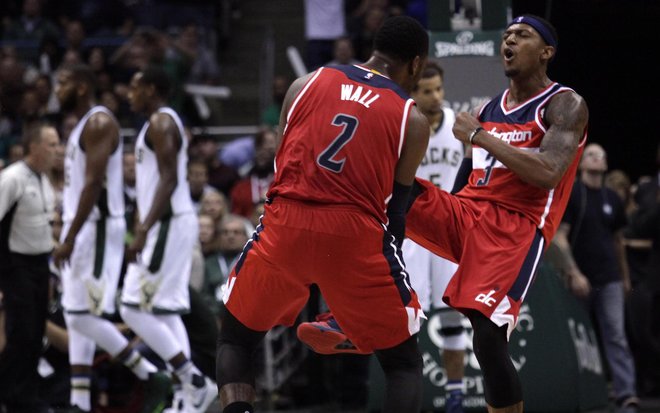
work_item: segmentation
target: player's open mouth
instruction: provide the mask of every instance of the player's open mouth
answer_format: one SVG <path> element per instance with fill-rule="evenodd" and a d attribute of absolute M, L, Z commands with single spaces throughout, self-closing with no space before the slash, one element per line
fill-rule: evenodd
<path fill-rule="evenodd" d="M 514 52 L 510 49 L 505 49 L 504 54 L 504 56 L 507 61 L 512 59 L 514 56 Z"/>

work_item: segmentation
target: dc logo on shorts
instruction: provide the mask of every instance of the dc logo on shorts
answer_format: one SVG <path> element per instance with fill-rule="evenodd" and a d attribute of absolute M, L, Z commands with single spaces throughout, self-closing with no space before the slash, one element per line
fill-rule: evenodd
<path fill-rule="evenodd" d="M 490 290 L 490 292 L 486 294 L 480 293 L 482 294 L 479 294 L 475 297 L 475 301 L 480 302 L 484 304 L 489 307 L 493 307 L 492 306 L 496 301 L 497 300 L 491 296 L 497 291 L 493 290 Z"/>

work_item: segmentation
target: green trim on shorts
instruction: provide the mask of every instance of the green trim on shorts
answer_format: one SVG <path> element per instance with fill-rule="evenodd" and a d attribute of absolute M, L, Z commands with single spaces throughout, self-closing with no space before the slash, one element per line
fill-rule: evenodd
<path fill-rule="evenodd" d="M 94 267 L 93 274 L 94 278 L 98 279 L 102 276 L 104 264 L 105 243 L 106 237 L 106 221 L 104 217 L 101 217 L 96 224 L 96 237 L 95 250 Z"/>
<path fill-rule="evenodd" d="M 181 315 L 190 313 L 190 309 L 167 309 L 158 307 L 154 307 L 151 311 L 144 311 L 150 313 L 157 315 L 179 314 Z M 139 304 L 130 303 L 122 302 L 123 306 L 143 311 Z"/>
<path fill-rule="evenodd" d="M 64 312 L 68 314 L 77 315 L 92 314 L 90 310 L 64 310 Z M 114 314 L 103 312 L 102 314 L 97 317 L 99 317 L 111 321 L 115 318 L 115 314 Z"/>
<path fill-rule="evenodd" d="M 164 255 L 164 252 L 169 231 L 170 223 L 171 219 L 171 215 L 168 215 L 161 220 L 157 239 L 152 256 L 151 261 L 148 267 L 148 271 L 152 273 L 157 273 L 160 269 Z"/>
<path fill-rule="evenodd" d="M 177 314 L 186 314 L 190 313 L 190 309 L 167 309 L 156 307 L 154 307 L 151 312 L 156 315 Z"/>

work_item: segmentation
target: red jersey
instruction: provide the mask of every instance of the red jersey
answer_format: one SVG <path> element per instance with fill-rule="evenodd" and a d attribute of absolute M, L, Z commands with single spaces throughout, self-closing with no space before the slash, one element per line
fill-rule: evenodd
<path fill-rule="evenodd" d="M 388 78 L 360 66 L 331 66 L 318 69 L 313 76 L 296 96 L 287 115 L 287 122 L 275 162 L 276 168 L 275 179 L 268 194 L 269 198 L 280 196 L 286 198 L 329 205 L 353 205 L 378 218 L 381 223 L 387 223 L 385 210 L 392 192 L 395 168 L 403 146 L 408 115 L 414 101 L 394 82 Z"/>
<path fill-rule="evenodd" d="M 572 186 L 587 136 L 586 128 L 579 144 L 579 148 L 573 161 L 556 187 L 549 190 L 527 183 L 488 153 L 477 145 L 473 146 L 473 171 L 469 178 L 469 184 L 456 196 L 479 200 L 485 200 L 493 202 L 510 210 L 518 212 L 532 220 L 542 233 L 547 243 L 551 240 L 560 222 L 570 196 Z M 505 105 L 508 89 L 485 105 L 481 110 L 478 117 L 484 129 L 494 136 L 515 147 L 529 151 L 538 152 L 547 128 L 543 120 L 546 105 L 553 95 L 572 90 L 557 83 L 553 83 L 541 92 L 520 105 L 507 109 Z"/>

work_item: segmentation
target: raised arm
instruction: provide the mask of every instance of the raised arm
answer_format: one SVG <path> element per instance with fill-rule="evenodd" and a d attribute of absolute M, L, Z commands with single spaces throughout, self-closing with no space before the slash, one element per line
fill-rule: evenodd
<path fill-rule="evenodd" d="M 483 130 L 474 135 L 473 142 L 487 151 L 520 177 L 525 182 L 547 189 L 552 189 L 557 185 L 570 164 L 574 160 L 579 142 L 582 137 L 588 121 L 588 109 L 585 101 L 576 92 L 568 91 L 553 96 L 546 108 L 544 119 L 549 126 L 541 144 L 540 152 L 536 153 L 522 150 L 507 144 Z M 453 130 L 455 137 L 468 144 L 470 136 L 480 125 L 476 118 L 466 113 L 459 113 Z"/>

